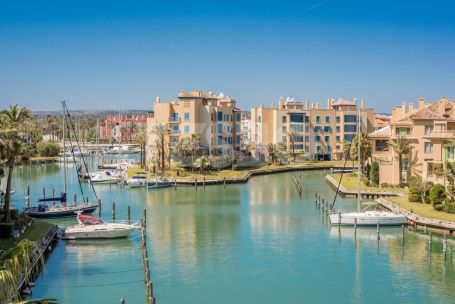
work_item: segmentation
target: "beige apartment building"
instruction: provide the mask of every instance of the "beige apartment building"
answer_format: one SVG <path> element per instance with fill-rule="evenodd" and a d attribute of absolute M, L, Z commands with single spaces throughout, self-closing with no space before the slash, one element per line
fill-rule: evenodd
<path fill-rule="evenodd" d="M 349 142 L 354 138 L 357 131 L 357 118 L 359 114 L 359 109 L 356 100 L 350 101 L 341 99 L 337 100 L 329 99 L 325 108 L 321 107 L 319 103 L 299 102 L 289 98 L 285 100 L 280 98 L 277 107 L 273 101 L 270 107 L 261 106 L 251 109 L 251 140 L 255 154 L 258 155 L 266 153 L 266 146 L 271 143 L 285 143 L 289 153 L 294 152 L 300 155 L 321 160 L 339 159 L 343 158 L 343 143 Z M 374 113 L 373 109 L 366 108 L 363 100 L 360 105 L 361 125 L 362 132 L 372 132 L 374 127 Z M 294 145 L 290 139 L 290 134 L 294 134 Z"/>
<path fill-rule="evenodd" d="M 198 90 L 194 90 L 189 92 L 179 91 L 178 98 L 162 103 L 159 96 L 156 99 L 153 114 L 147 120 L 148 147 L 154 146 L 156 138 L 152 131 L 154 125 L 168 125 L 170 132 L 166 139 L 166 154 L 170 159 L 172 156 L 172 149 L 180 138 L 189 137 L 193 134 L 198 134 L 200 137 L 200 145 L 199 149 L 204 155 L 219 156 L 230 156 L 234 155 L 234 151 L 239 151 L 240 147 L 240 109 L 236 108 L 236 101 L 232 98 L 223 94 L 215 95 L 211 92 L 205 93 Z M 148 149 L 149 154 L 152 149 Z"/>
<path fill-rule="evenodd" d="M 379 163 L 380 183 L 399 184 L 399 166 L 396 153 L 390 148 L 390 143 L 399 136 L 404 136 L 411 141 L 412 149 L 412 155 L 407 155 L 403 157 L 402 164 L 402 174 L 403 178 L 402 182 L 406 182 L 408 171 L 413 175 L 420 175 L 424 180 L 436 182 L 443 182 L 441 175 L 439 174 L 444 168 L 446 161 L 455 162 L 455 149 L 454 145 L 455 141 L 455 101 L 441 97 L 437 103 L 430 102 L 426 103 L 424 99 L 420 98 L 416 107 L 410 102 L 408 106 L 405 102 L 400 106 L 394 108 L 390 125 L 368 135 L 372 143 L 372 158 Z M 409 169 L 408 167 L 410 157 L 416 163 Z"/>

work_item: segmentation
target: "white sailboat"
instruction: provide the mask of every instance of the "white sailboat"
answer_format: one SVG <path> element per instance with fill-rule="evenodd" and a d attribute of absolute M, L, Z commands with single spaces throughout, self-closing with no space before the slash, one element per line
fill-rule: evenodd
<path fill-rule="evenodd" d="M 62 239 L 70 240 L 97 239 L 105 239 L 122 238 L 127 237 L 136 229 L 141 228 L 140 222 L 132 224 L 122 223 L 105 222 L 101 219 L 90 215 L 85 215 L 78 212 L 77 218 L 78 224 L 66 227 L 62 235 Z"/>
<path fill-rule="evenodd" d="M 400 214 L 388 211 L 382 211 L 378 210 L 370 211 L 361 211 L 361 193 L 360 184 L 361 180 L 360 159 L 361 142 L 360 138 L 361 118 L 361 113 L 359 108 L 358 115 L 358 128 L 357 132 L 358 136 L 358 166 L 357 172 L 358 176 L 357 203 L 357 212 L 353 212 L 343 213 L 339 212 L 330 214 L 329 217 L 332 225 L 365 226 L 375 226 L 379 224 L 381 226 L 388 225 L 386 226 L 402 225 L 407 223 L 406 217 Z"/>

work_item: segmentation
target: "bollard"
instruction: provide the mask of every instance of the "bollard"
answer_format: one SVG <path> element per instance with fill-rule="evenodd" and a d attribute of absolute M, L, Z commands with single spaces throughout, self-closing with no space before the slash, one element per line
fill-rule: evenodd
<path fill-rule="evenodd" d="M 130 214 L 131 208 L 130 210 L 130 206 L 129 204 L 127 208 L 128 220 L 128 224 L 130 224 L 131 216 L 130 218 L 131 212 Z"/>
<path fill-rule="evenodd" d="M 113 202 L 112 205 L 112 220 L 115 221 L 115 202 Z"/>

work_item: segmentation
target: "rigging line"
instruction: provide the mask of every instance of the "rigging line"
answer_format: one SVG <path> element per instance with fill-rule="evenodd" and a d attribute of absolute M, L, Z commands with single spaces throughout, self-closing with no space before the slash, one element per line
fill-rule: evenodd
<path fill-rule="evenodd" d="M 348 152 L 350 152 L 352 144 L 354 140 L 354 138 L 352 138 L 349 144 L 349 146 L 345 154 L 345 159 L 343 167 L 343 169 L 341 172 L 340 177 L 336 191 L 332 204 L 330 209 L 333 210 L 335 204 L 339 191 L 341 183 L 344 173 L 346 167 L 347 161 Z M 359 138 L 358 140 L 360 140 Z M 358 152 L 359 154 L 359 151 Z"/>
<path fill-rule="evenodd" d="M 74 153 L 73 144 L 71 137 L 71 134 L 69 134 L 69 139 L 71 148 L 71 152 L 74 165 L 77 169 L 77 165 Z M 84 192 L 82 186 L 82 185 L 79 181 L 79 186 L 82 195 L 83 201 L 84 199 Z M 69 131 L 69 124 L 67 120 L 66 121 L 66 123 Z M 78 179 L 79 180 L 79 176 Z"/>
<path fill-rule="evenodd" d="M 39 287 L 46 288 L 84 288 L 95 287 L 112 286 L 135 283 L 144 282 L 144 280 L 142 279 L 140 280 L 128 281 L 124 282 L 108 283 L 104 284 L 100 284 L 80 285 L 42 285 Z"/>
<path fill-rule="evenodd" d="M 66 112 L 71 125 L 76 142 L 77 145 L 80 151 L 82 152 L 77 135 L 75 131 L 75 130 L 71 116 L 67 107 L 65 103 L 64 107 L 65 105 Z M 89 183 L 97 201 L 99 201 L 96 191 L 92 183 L 91 184 L 91 179 L 90 175 L 88 175 L 89 179 Z M 89 172 L 87 164 L 86 164 L 84 156 L 83 156 L 81 152 L 81 156 L 82 162 L 87 173 L 88 172 Z"/>
<path fill-rule="evenodd" d="M 75 273 L 55 272 L 48 272 L 44 271 L 43 274 L 44 275 L 53 275 L 70 276 L 83 275 L 81 276 L 90 275 L 90 276 L 95 275 L 113 274 L 120 273 L 125 273 L 137 271 L 143 271 L 143 268 L 135 268 L 137 269 L 123 270 L 116 271 L 102 272 L 87 272 Z"/>

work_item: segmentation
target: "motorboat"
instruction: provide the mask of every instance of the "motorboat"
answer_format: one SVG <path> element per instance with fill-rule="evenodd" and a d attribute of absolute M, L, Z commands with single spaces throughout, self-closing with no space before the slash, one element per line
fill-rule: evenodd
<path fill-rule="evenodd" d="M 147 176 L 145 172 L 139 172 L 126 181 L 126 185 L 131 188 L 146 187 L 148 186 L 148 180 Z"/>
<path fill-rule="evenodd" d="M 80 212 L 86 214 L 93 213 L 97 209 L 98 205 L 74 205 L 70 206 L 61 204 L 62 205 L 55 205 L 50 206 L 45 204 L 40 204 L 35 207 L 25 208 L 25 212 L 28 216 L 36 218 L 53 218 L 72 217 L 76 215 L 76 212 Z"/>
<path fill-rule="evenodd" d="M 344 213 L 334 213 L 329 215 L 331 224 L 333 225 L 366 226 L 375 226 L 378 224 L 381 226 L 392 226 L 403 225 L 407 223 L 407 218 L 403 215 L 388 211 L 373 210 L 371 211 L 367 211 Z"/>
<path fill-rule="evenodd" d="M 134 230 L 141 227 L 140 222 L 132 224 L 117 222 L 105 222 L 100 218 L 79 213 L 77 215 L 78 224 L 66 227 L 62 235 L 62 239 L 73 240 L 102 239 L 124 238 L 129 236 Z"/>
<path fill-rule="evenodd" d="M 123 179 L 122 178 L 121 174 L 115 172 L 109 171 L 99 171 L 90 175 L 89 182 L 93 184 L 110 184 L 119 182 Z"/>
<path fill-rule="evenodd" d="M 150 189 L 156 189 L 160 188 L 171 187 L 173 182 L 161 177 L 158 177 L 154 180 L 149 180 L 147 184 L 147 188 Z"/>

